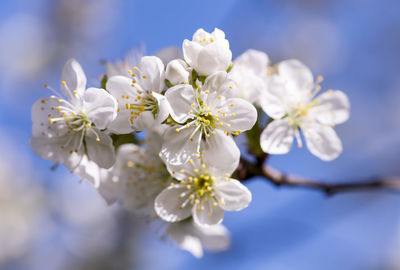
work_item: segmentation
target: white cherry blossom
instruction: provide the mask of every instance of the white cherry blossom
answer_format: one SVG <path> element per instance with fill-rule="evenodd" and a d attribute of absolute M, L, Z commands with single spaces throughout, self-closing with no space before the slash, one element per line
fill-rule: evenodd
<path fill-rule="evenodd" d="M 168 222 L 177 222 L 192 216 L 195 222 L 201 226 L 210 226 L 218 224 L 222 222 L 224 215 L 224 211 L 238 211 L 247 207 L 251 200 L 251 194 L 249 190 L 237 180 L 229 178 L 233 171 L 224 171 L 211 165 L 205 163 L 200 159 L 196 158 L 180 166 L 174 166 L 167 163 L 167 168 L 173 177 L 178 180 L 160 193 L 155 200 L 155 211 L 162 219 Z"/>
<path fill-rule="evenodd" d="M 168 64 L 166 68 L 166 79 L 173 85 L 179 84 L 182 83 L 188 83 L 190 78 L 191 69 L 190 68 L 186 62 L 180 59 L 176 59 L 174 60 L 173 60 L 169 63 Z"/>
<path fill-rule="evenodd" d="M 266 91 L 268 78 L 269 77 L 268 73 L 269 59 L 267 55 L 263 52 L 251 49 L 249 49 L 242 54 L 234 60 L 233 66 L 231 70 L 228 74 L 228 77 L 236 82 L 237 86 L 235 96 L 241 98 L 245 99 L 251 103 L 258 103 L 261 94 Z"/>
<path fill-rule="evenodd" d="M 342 145 L 340 140 L 333 128 L 335 124 L 340 124 L 346 121 L 349 117 L 349 113 L 350 105 L 347 97 L 343 92 L 336 90 L 330 90 L 320 95 L 316 96 L 320 89 L 318 82 L 322 81 L 321 77 L 317 77 L 317 83 L 315 83 L 311 71 L 303 64 L 296 60 L 288 60 L 280 63 L 277 69 L 277 73 L 272 76 L 269 83 L 268 90 L 263 96 L 261 102 L 262 108 L 273 120 L 262 133 L 260 137 L 260 143 L 263 150 L 268 153 L 273 154 L 283 154 L 289 152 L 295 136 L 299 147 L 303 146 L 299 131 L 302 130 L 308 148 L 311 153 L 323 160 L 327 161 L 335 159 L 342 151 Z"/>
<path fill-rule="evenodd" d="M 119 76 L 117 75 L 124 76 L 130 78 L 131 78 L 131 75 L 130 70 L 139 63 L 141 58 L 143 55 L 144 48 L 140 49 L 132 49 L 128 54 L 124 56 L 123 60 L 117 60 L 114 62 L 105 62 L 104 65 L 106 72 L 107 77 L 110 78 L 114 76 Z"/>
<path fill-rule="evenodd" d="M 227 79 L 227 72 L 221 71 L 211 75 L 206 79 L 204 84 L 195 89 L 190 85 L 184 84 L 178 85 L 168 89 L 165 95 L 172 107 L 171 116 L 178 124 L 166 130 L 164 137 L 164 142 L 160 155 L 166 163 L 177 164 L 184 164 L 195 152 L 199 155 L 204 151 L 204 158 L 210 162 L 228 170 L 236 168 L 239 160 L 240 152 L 231 135 L 238 135 L 243 131 L 250 129 L 255 123 L 257 116 L 256 108 L 248 102 L 242 99 L 229 97 L 234 90 L 235 85 L 233 81 Z"/>
<path fill-rule="evenodd" d="M 85 154 L 91 160 L 97 163 L 100 167 L 107 168 L 112 166 L 115 158 L 113 145 L 110 136 L 103 131 L 115 118 L 117 114 L 117 103 L 114 97 L 113 97 L 103 89 L 91 88 L 86 89 L 86 77 L 79 63 L 75 59 L 70 59 L 65 65 L 62 72 L 62 76 L 61 91 L 66 98 L 57 93 L 58 97 L 54 96 L 37 100 L 32 107 L 32 131 L 33 135 L 30 142 L 33 150 L 36 154 L 45 159 L 59 163 L 64 163 L 66 167 L 72 170 L 79 164 Z"/>
<path fill-rule="evenodd" d="M 217 28 L 210 34 L 202 29 L 196 31 L 193 36 L 192 41 L 185 39 L 183 43 L 183 52 L 185 61 L 199 73 L 207 76 L 217 71 L 226 71 L 231 63 L 232 54 L 229 48 L 229 42 L 225 38 L 225 33 L 221 30 Z"/>
<path fill-rule="evenodd" d="M 118 103 L 118 117 L 109 125 L 109 129 L 116 134 L 125 134 L 134 131 L 140 131 L 161 123 L 169 114 L 170 108 L 168 102 L 161 93 L 164 89 L 165 83 L 164 65 L 160 59 L 154 56 L 146 56 L 141 58 L 139 67 L 134 67 L 131 71 L 131 78 L 120 76 L 116 76 L 112 77 L 107 81 L 106 88 L 116 99 Z"/>
<path fill-rule="evenodd" d="M 230 243 L 230 238 L 229 233 L 225 226 L 221 224 L 216 225 L 207 227 L 200 226 L 196 224 L 193 220 L 184 220 L 184 221 L 173 223 L 168 223 L 168 228 L 167 226 L 166 233 L 167 237 L 177 244 L 180 248 L 189 252 L 197 258 L 201 258 L 203 255 L 203 248 L 209 251 L 216 252 L 225 250 L 229 247 Z"/>

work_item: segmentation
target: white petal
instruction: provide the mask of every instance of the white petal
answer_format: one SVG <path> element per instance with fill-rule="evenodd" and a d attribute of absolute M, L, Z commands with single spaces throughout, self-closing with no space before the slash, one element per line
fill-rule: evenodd
<path fill-rule="evenodd" d="M 226 61 L 225 64 L 221 63 L 219 58 L 226 58 L 225 52 L 216 44 L 212 44 L 208 46 L 203 48 L 199 52 L 197 59 L 197 66 L 194 66 L 195 70 L 201 74 L 206 76 L 210 75 L 215 72 L 220 71 L 226 71 L 229 66 L 230 62 Z M 229 45 L 227 49 L 230 52 Z"/>
<path fill-rule="evenodd" d="M 218 168 L 226 173 L 231 174 L 237 167 L 239 162 L 240 156 L 240 151 L 232 137 L 225 135 L 223 131 L 216 129 L 216 134 L 211 136 L 207 138 L 205 143 L 202 144 L 202 151 L 204 151 L 204 157 L 208 164 L 212 164 L 210 165 Z"/>
<path fill-rule="evenodd" d="M 120 181 L 114 181 L 113 179 L 114 175 L 109 173 L 105 169 L 101 169 L 100 174 L 100 176 L 101 180 L 100 185 L 97 189 L 100 195 L 101 195 L 108 205 L 110 205 L 116 202 L 121 199 L 123 189 L 122 182 Z"/>
<path fill-rule="evenodd" d="M 152 95 L 157 99 L 158 107 L 158 112 L 155 119 L 158 124 L 162 123 L 169 115 L 171 113 L 172 109 L 166 97 L 162 95 L 155 92 L 153 92 Z"/>
<path fill-rule="evenodd" d="M 224 215 L 224 210 L 218 205 L 214 206 L 212 201 L 213 200 L 209 199 L 205 201 L 201 200 L 199 205 L 195 205 L 192 210 L 192 214 L 194 222 L 199 225 L 202 226 L 211 226 L 219 224 L 222 222 Z M 199 208 L 204 206 L 204 209 Z"/>
<path fill-rule="evenodd" d="M 245 52 L 235 59 L 235 65 L 241 65 L 245 66 L 250 69 L 256 74 L 260 76 L 266 76 L 267 68 L 268 68 L 269 60 L 268 56 L 264 52 L 252 49 L 249 49 L 245 51 Z"/>
<path fill-rule="evenodd" d="M 144 56 L 141 60 L 139 69 L 138 74 L 140 74 L 136 78 L 143 89 L 149 92 L 156 92 L 160 93 L 164 90 L 165 82 L 164 65 L 162 61 L 158 57 L 154 56 Z"/>
<path fill-rule="evenodd" d="M 221 109 L 226 112 L 226 117 L 221 118 L 221 121 L 225 124 L 230 124 L 230 130 L 235 131 L 239 130 L 244 131 L 251 129 L 254 125 L 257 120 L 257 112 L 254 106 L 250 103 L 243 99 L 239 98 L 231 98 L 233 99 L 228 99 L 220 106 L 225 109 Z"/>
<path fill-rule="evenodd" d="M 134 104 L 138 94 L 137 90 L 141 90 L 136 87 L 132 87 L 132 79 L 122 76 L 113 76 L 107 81 L 106 88 L 113 97 L 117 99 L 118 105 L 118 112 L 117 116 L 114 121 L 107 127 L 115 133 L 120 134 L 126 134 L 133 131 L 133 129 L 130 124 L 129 118 L 131 117 L 130 110 L 127 109 L 127 104 Z"/>
<path fill-rule="evenodd" d="M 168 81 L 173 85 L 179 84 L 181 83 L 188 82 L 190 73 L 189 72 L 189 68 L 185 61 L 184 61 L 180 59 L 176 59 L 167 64 L 165 76 Z"/>
<path fill-rule="evenodd" d="M 183 47 L 183 53 L 185 61 L 192 67 L 198 66 L 197 65 L 197 56 L 198 52 L 202 49 L 202 46 L 199 44 L 195 42 L 190 41 L 186 39 L 183 42 L 182 49 Z"/>
<path fill-rule="evenodd" d="M 31 112 L 32 122 L 32 136 L 39 136 L 51 138 L 51 137 L 60 136 L 64 135 L 69 129 L 64 121 L 58 121 L 60 122 L 49 124 L 49 118 L 55 118 L 60 117 L 60 113 L 55 109 L 59 106 L 69 106 L 64 102 L 59 103 L 58 98 L 54 97 L 48 98 L 42 98 L 38 100 L 33 104 Z"/>
<path fill-rule="evenodd" d="M 199 226 L 194 223 L 193 223 L 192 227 L 193 226 L 197 229 L 196 232 L 197 236 L 199 237 L 204 248 L 210 251 L 220 251 L 225 250 L 229 247 L 230 243 L 230 239 L 228 230 L 221 224 L 213 226 L 205 227 Z"/>
<path fill-rule="evenodd" d="M 194 169 L 198 169 L 201 170 L 201 166 L 202 166 L 201 160 L 196 157 L 199 157 L 194 155 L 190 157 L 192 157 L 192 161 L 190 162 L 186 162 L 182 164 L 177 164 L 166 163 L 167 169 L 173 178 L 174 178 L 178 180 L 184 180 L 188 178 L 190 176 L 195 176 Z M 224 172 L 221 173 L 224 174 Z"/>
<path fill-rule="evenodd" d="M 154 207 L 156 212 L 160 218 L 168 222 L 176 222 L 185 219 L 191 215 L 191 207 L 188 202 L 181 210 L 180 207 L 187 198 L 188 189 L 183 185 L 176 185 L 173 187 L 169 187 L 163 190 L 156 198 Z M 183 195 L 182 199 L 178 199 L 180 195 Z"/>
<path fill-rule="evenodd" d="M 69 169 L 72 170 L 76 168 L 79 164 L 82 158 L 83 154 L 83 146 L 75 152 L 76 147 L 79 145 L 80 136 L 77 133 L 72 135 L 67 135 L 54 137 L 50 138 L 42 136 L 36 137 L 36 136 L 31 138 L 30 143 L 33 152 L 42 158 L 51 161 L 62 163 Z"/>
<path fill-rule="evenodd" d="M 180 248 L 189 252 L 197 258 L 202 258 L 203 254 L 202 244 L 199 237 L 195 233 L 194 231 L 193 225 L 188 224 L 188 222 L 184 221 L 182 222 L 172 223 L 168 224 L 168 228 L 167 228 L 166 232 L 169 238 L 177 244 Z"/>
<path fill-rule="evenodd" d="M 310 113 L 315 114 L 319 122 L 326 125 L 331 125 L 340 124 L 348 120 L 349 116 L 350 107 L 350 103 L 346 95 L 341 91 L 335 90 L 337 91 L 329 91 L 324 93 L 320 95 L 315 99 L 319 104 L 310 109 Z"/>
<path fill-rule="evenodd" d="M 112 140 L 110 136 L 94 128 L 90 128 L 92 129 L 88 129 L 85 139 L 86 144 L 87 152 L 89 159 L 95 162 L 102 168 L 110 168 L 115 162 L 115 155 L 114 148 Z M 98 138 L 94 132 L 96 132 L 99 136 Z"/>
<path fill-rule="evenodd" d="M 198 131 L 193 134 L 195 127 L 191 127 L 183 129 L 176 133 L 175 127 L 170 127 L 172 128 L 167 129 L 164 135 L 164 143 L 160 152 L 160 156 L 165 163 L 170 163 L 176 165 L 180 165 L 187 162 L 192 156 L 195 152 L 199 151 L 199 144 L 201 133 L 202 132 Z M 192 140 L 189 139 L 192 138 Z"/>
<path fill-rule="evenodd" d="M 306 142 L 307 146 L 311 153 L 325 161 L 330 161 L 338 157 L 342 151 L 342 144 L 340 139 L 337 135 L 333 128 L 323 125 L 316 123 L 307 125 L 301 126 Z"/>
<path fill-rule="evenodd" d="M 171 115 L 176 122 L 180 123 L 184 123 L 189 117 L 189 113 L 192 108 L 191 104 L 195 103 L 195 94 L 192 86 L 188 85 L 178 85 L 170 88 L 166 91 L 165 96 L 171 106 L 172 110 Z"/>
<path fill-rule="evenodd" d="M 93 88 L 88 88 L 84 94 L 84 108 L 90 121 L 93 121 L 96 127 L 101 130 L 106 128 L 117 116 L 117 103 L 114 97 L 107 92 L 103 89 Z"/>
<path fill-rule="evenodd" d="M 289 119 L 285 118 L 286 119 L 281 119 L 272 121 L 263 131 L 260 136 L 260 145 L 264 152 L 271 154 L 283 154 L 288 153 L 292 145 L 295 131 L 295 127 L 289 125 Z"/>
<path fill-rule="evenodd" d="M 285 79 L 289 84 L 293 84 L 293 87 L 297 90 L 305 93 L 313 88 L 314 82 L 313 76 L 309 68 L 299 61 L 294 59 L 289 59 L 291 60 L 286 60 L 279 63 L 278 68 L 279 75 Z"/>
<path fill-rule="evenodd" d="M 61 91 L 66 97 L 72 101 L 76 99 L 81 99 L 84 93 L 86 86 L 87 79 L 81 66 L 75 59 L 69 59 L 64 66 L 62 71 L 61 78 L 62 81 L 65 81 L 66 85 L 62 84 L 61 87 Z M 76 94 L 73 92 L 76 91 Z"/>
<path fill-rule="evenodd" d="M 270 117 L 274 119 L 278 119 L 283 117 L 287 112 L 286 104 L 290 103 L 289 102 L 288 92 L 285 86 L 285 84 L 281 77 L 277 76 L 278 75 L 274 75 L 268 80 L 268 85 L 266 91 L 264 91 L 260 97 L 260 104 L 264 112 Z"/>
<path fill-rule="evenodd" d="M 113 121 L 109 124 L 107 129 L 112 132 L 116 134 L 127 134 L 133 132 L 134 130 L 130 123 L 129 118 L 131 115 L 129 111 L 125 110 L 124 111 L 120 111 L 114 121 Z"/>
<path fill-rule="evenodd" d="M 216 193 L 217 197 L 224 200 L 224 203 L 221 203 L 221 200 L 220 201 L 220 207 L 225 210 L 230 211 L 238 211 L 247 207 L 252 200 L 252 196 L 249 190 L 242 184 L 237 180 L 231 179 L 228 181 L 222 181 L 216 184 Z"/>
<path fill-rule="evenodd" d="M 133 122 L 133 126 L 134 130 L 138 131 L 142 131 L 148 129 L 149 129 L 156 124 L 156 122 L 152 113 L 153 112 L 147 111 L 143 111 Z"/>
<path fill-rule="evenodd" d="M 216 91 L 221 88 L 221 87 L 225 82 L 227 79 L 228 74 L 227 73 L 226 71 L 217 71 L 206 78 L 203 88 L 210 91 Z"/>

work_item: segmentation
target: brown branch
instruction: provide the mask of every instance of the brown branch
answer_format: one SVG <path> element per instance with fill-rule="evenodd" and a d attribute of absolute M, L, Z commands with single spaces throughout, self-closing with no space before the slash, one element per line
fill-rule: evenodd
<path fill-rule="evenodd" d="M 242 181 L 246 181 L 254 177 L 261 177 L 265 179 L 276 186 L 298 187 L 317 190 L 324 192 L 327 195 L 332 195 L 343 192 L 350 191 L 368 190 L 385 189 L 400 192 L 400 179 L 395 177 L 373 177 L 340 183 L 325 183 L 302 177 L 285 174 L 263 163 L 265 163 L 266 156 L 257 158 L 256 162 L 251 162 L 243 158 L 242 158 L 236 173 L 237 178 Z"/>

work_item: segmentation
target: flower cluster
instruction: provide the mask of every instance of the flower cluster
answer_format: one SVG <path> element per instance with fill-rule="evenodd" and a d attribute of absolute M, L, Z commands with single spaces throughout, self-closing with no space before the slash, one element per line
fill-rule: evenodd
<path fill-rule="evenodd" d="M 30 142 L 34 152 L 44 159 L 63 164 L 78 176 L 91 182 L 109 204 L 118 202 L 125 208 L 164 224 L 164 234 L 181 248 L 189 251 L 197 257 L 202 256 L 203 248 L 216 251 L 226 249 L 229 244 L 228 232 L 222 223 L 225 211 L 238 211 L 247 207 L 252 199 L 251 192 L 239 181 L 232 178 L 240 160 L 240 151 L 234 139 L 242 133 L 248 134 L 255 124 L 260 127 L 264 123 L 258 116 L 263 112 L 272 119 L 256 140 L 260 149 L 269 154 L 283 154 L 288 152 L 295 137 L 300 148 L 302 146 L 301 131 L 311 153 L 324 160 L 331 160 L 337 157 L 342 150 L 341 142 L 333 129 L 333 125 L 343 123 L 349 116 L 349 103 L 345 94 L 337 90 L 330 90 L 319 96 L 321 76 L 314 80 L 311 71 L 298 60 L 286 60 L 272 66 L 266 53 L 249 49 L 233 61 L 228 41 L 223 31 L 216 29 L 211 33 L 200 29 L 194 33 L 192 40 L 184 40 L 182 50 L 169 48 L 153 56 L 135 56 L 115 64 L 106 63 L 107 72 L 102 79 L 101 88 L 86 88 L 86 77 L 79 63 L 72 59 L 66 63 L 61 76 L 60 92 L 48 87 L 56 95 L 40 99 L 32 107 L 33 135 Z M 250 141 L 255 137 L 247 136 Z M 139 131 L 146 131 L 144 136 Z"/>

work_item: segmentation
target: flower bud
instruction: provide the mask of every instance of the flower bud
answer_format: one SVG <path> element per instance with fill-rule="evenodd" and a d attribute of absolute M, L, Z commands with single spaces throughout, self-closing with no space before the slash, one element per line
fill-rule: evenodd
<path fill-rule="evenodd" d="M 197 30 L 193 36 L 192 41 L 184 40 L 183 45 L 184 60 L 199 73 L 207 76 L 217 71 L 226 71 L 231 63 L 232 54 L 229 48 L 229 42 L 225 38 L 225 33 L 221 30 L 217 28 L 211 34 L 201 29 Z"/>
<path fill-rule="evenodd" d="M 166 68 L 166 73 L 165 75 L 167 80 L 173 85 L 174 85 L 189 81 L 189 76 L 190 74 L 188 70 L 188 66 L 183 60 L 179 59 L 175 59 L 168 63 L 167 67 Z"/>

